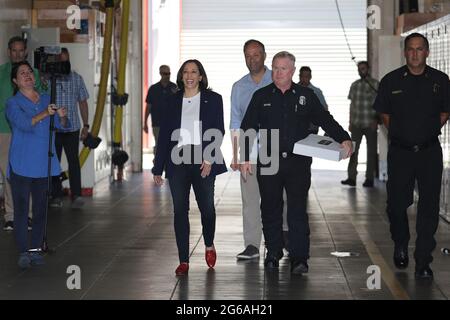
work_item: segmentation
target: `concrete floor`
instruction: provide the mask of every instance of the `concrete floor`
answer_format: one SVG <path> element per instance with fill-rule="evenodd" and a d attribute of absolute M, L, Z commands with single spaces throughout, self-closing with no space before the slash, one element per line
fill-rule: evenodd
<path fill-rule="evenodd" d="M 288 258 L 282 258 L 278 272 L 264 272 L 263 258 L 249 262 L 236 261 L 235 255 L 243 249 L 240 187 L 238 173 L 231 173 L 220 176 L 216 183 L 217 222 L 215 244 L 218 256 L 216 268 L 209 271 L 204 260 L 204 246 L 201 234 L 200 217 L 193 196 L 191 200 L 191 263 L 188 277 L 177 278 L 174 273 L 178 260 L 172 223 L 172 207 L 168 185 L 158 188 L 153 185 L 150 172 L 130 175 L 125 182 L 110 185 L 106 180 L 95 187 L 95 196 L 86 199 L 84 210 L 72 210 L 66 206 L 61 209 L 51 209 L 49 216 L 49 245 L 57 251 L 46 256 L 46 265 L 22 271 L 17 267 L 17 253 L 12 233 L 0 231 L 0 299 L 150 299 L 167 300 L 190 299 L 194 300 L 229 299 L 246 300 L 301 299 L 447 299 L 450 295 L 450 257 L 440 253 L 440 247 L 450 247 L 450 227 L 442 219 L 436 237 L 438 244 L 432 265 L 435 275 L 434 281 L 415 281 L 414 276 L 414 262 L 404 271 L 395 270 L 392 260 L 393 249 L 385 209 L 385 184 L 377 181 L 374 189 L 364 189 L 359 180 L 357 188 L 342 187 L 338 181 L 346 177 L 344 171 L 313 171 L 309 202 L 311 245 L 310 273 L 302 276 L 290 276 Z M 372 273 L 367 267 L 377 265 L 381 271 L 380 289 L 368 289 L 367 282 Z M 69 290 L 67 284 L 74 284 L 70 266 L 79 267 L 81 272 L 81 289 Z M 334 251 L 357 252 L 358 256 L 339 258 L 330 255 Z M 414 227 L 415 215 L 413 206 L 410 213 L 411 239 L 415 240 Z M 414 241 L 410 242 L 410 258 L 412 259 Z"/>

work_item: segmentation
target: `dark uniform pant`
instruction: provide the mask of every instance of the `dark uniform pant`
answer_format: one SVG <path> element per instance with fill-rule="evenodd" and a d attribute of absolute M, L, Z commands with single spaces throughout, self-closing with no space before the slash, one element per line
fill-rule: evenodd
<path fill-rule="evenodd" d="M 309 237 L 310 233 L 308 217 L 306 210 L 307 202 L 307 197 L 311 182 L 311 158 L 291 154 L 284 158 L 280 156 L 279 161 L 279 169 L 277 173 L 273 175 L 261 175 L 261 167 L 259 164 L 257 174 L 259 187 L 261 198 L 261 211 L 264 236 L 268 254 L 277 255 L 282 252 L 283 244 L 282 226 L 283 222 L 283 189 L 286 189 L 287 197 L 287 219 L 289 230 L 288 236 L 289 244 L 289 254 L 292 259 L 303 259 L 305 260 L 309 258 Z"/>
<path fill-rule="evenodd" d="M 421 151 L 415 152 L 391 145 L 388 152 L 387 212 L 390 222 L 390 228 L 392 239 L 396 246 L 400 246 L 407 247 L 410 237 L 407 213 L 407 209 L 413 202 L 413 198 L 415 183 L 417 179 L 419 198 L 417 211 L 416 228 L 417 237 L 416 242 L 416 249 L 414 255 L 417 265 L 425 265 L 432 262 L 432 252 L 436 246 L 434 235 L 437 229 L 439 218 L 439 212 L 441 181 L 443 167 L 442 156 L 442 150 L 439 143 L 437 143 Z"/>

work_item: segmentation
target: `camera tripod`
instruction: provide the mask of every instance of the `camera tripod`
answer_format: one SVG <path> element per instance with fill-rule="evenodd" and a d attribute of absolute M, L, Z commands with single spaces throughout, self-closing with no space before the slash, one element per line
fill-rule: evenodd
<path fill-rule="evenodd" d="M 48 245 L 47 233 L 48 221 L 48 211 L 51 193 L 52 191 L 52 182 L 51 165 L 52 159 L 54 155 L 52 145 L 53 147 L 53 135 L 55 131 L 54 120 L 55 115 L 50 115 L 49 136 L 48 151 L 47 186 L 46 202 L 45 215 L 44 234 L 43 241 L 41 248 L 42 252 L 49 253 L 54 253 L 55 251 L 54 249 L 50 249 Z M 50 76 L 51 86 L 50 103 L 55 105 L 56 99 L 56 74 L 51 72 Z"/>

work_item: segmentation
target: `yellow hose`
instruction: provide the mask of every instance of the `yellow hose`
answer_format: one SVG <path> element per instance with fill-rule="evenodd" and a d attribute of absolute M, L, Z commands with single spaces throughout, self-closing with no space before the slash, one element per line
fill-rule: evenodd
<path fill-rule="evenodd" d="M 112 39 L 113 31 L 114 5 L 107 5 L 111 1 L 106 1 L 107 4 L 106 9 L 106 27 L 104 39 L 104 44 L 102 57 L 101 76 L 98 96 L 96 110 L 92 126 L 91 133 L 94 137 L 97 137 L 101 126 L 106 98 L 111 56 Z M 80 163 L 80 167 L 82 167 L 87 159 L 90 152 L 90 148 L 84 147 L 81 152 L 79 157 Z"/>
<path fill-rule="evenodd" d="M 129 0 L 123 0 L 122 5 L 122 17 L 121 28 L 120 49 L 119 66 L 117 88 L 117 95 L 122 96 L 125 92 L 126 68 L 128 48 L 128 40 L 129 20 L 130 4 Z M 114 133 L 113 142 L 115 146 L 120 146 L 122 138 L 122 129 L 123 109 L 123 105 L 117 105 L 115 111 Z"/>

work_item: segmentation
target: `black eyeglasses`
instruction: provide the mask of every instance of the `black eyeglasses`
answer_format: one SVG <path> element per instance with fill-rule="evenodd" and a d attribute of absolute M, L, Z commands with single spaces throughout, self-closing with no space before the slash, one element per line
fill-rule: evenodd
<path fill-rule="evenodd" d="M 160 75 L 169 75 L 172 73 L 168 72 L 161 72 Z"/>

